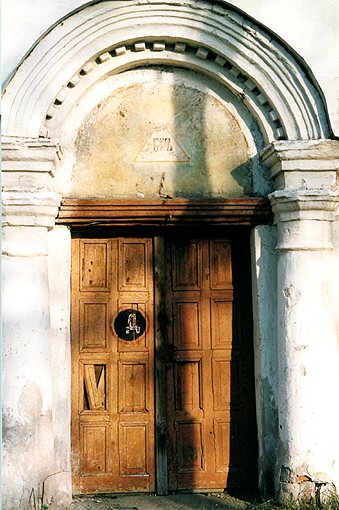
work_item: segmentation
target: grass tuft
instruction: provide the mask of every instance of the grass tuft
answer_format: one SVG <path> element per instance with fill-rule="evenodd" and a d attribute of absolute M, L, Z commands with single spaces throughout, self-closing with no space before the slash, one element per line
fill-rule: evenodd
<path fill-rule="evenodd" d="M 319 503 L 314 499 L 310 501 L 303 500 L 297 501 L 292 499 L 283 503 L 274 502 L 273 500 L 267 501 L 260 503 L 250 503 L 246 510 L 339 510 L 339 495 L 335 494 L 332 494 L 327 497 L 325 502 Z"/>

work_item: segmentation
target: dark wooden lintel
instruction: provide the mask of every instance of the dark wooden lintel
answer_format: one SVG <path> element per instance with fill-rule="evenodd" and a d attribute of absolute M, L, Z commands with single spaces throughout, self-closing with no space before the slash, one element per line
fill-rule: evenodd
<path fill-rule="evenodd" d="M 62 202 L 57 219 L 57 223 L 77 227 L 94 225 L 107 226 L 159 226 L 228 225 L 254 225 L 271 223 L 271 211 L 268 199 L 264 198 L 241 198 L 201 200 L 170 199 L 162 200 L 112 200 L 70 199 L 66 198 Z"/>

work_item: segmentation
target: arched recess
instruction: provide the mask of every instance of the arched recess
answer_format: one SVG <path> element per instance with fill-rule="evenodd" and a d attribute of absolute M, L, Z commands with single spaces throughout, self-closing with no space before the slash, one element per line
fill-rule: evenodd
<path fill-rule="evenodd" d="M 7 136 L 48 137 L 50 132 L 57 136 L 56 125 L 62 125 L 62 120 L 85 93 L 110 76 L 118 74 L 130 69 L 147 65 L 166 65 L 192 69 L 212 78 L 226 87 L 243 102 L 259 124 L 266 144 L 275 140 L 317 139 L 329 136 L 329 129 L 325 109 L 317 87 L 308 77 L 302 67 L 290 52 L 269 33 L 226 4 L 205 1 L 197 2 L 190 0 L 183 3 L 158 1 L 134 0 L 129 2 L 101 2 L 88 5 L 59 23 L 41 39 L 21 65 L 6 88 L 3 101 L 4 121 L 3 133 Z"/>
<path fill-rule="evenodd" d="M 18 137 L 27 141 L 29 151 L 17 157 L 25 160 L 23 164 L 13 164 L 14 171 L 34 167 L 34 171 L 40 172 L 40 166 L 53 167 L 48 155 L 30 156 L 36 145 L 39 150 L 51 138 L 63 142 L 65 125 L 70 132 L 75 117 L 77 126 L 100 98 L 100 89 L 103 97 L 107 96 L 107 84 L 114 84 L 115 79 L 149 66 L 190 70 L 214 84 L 233 100 L 238 118 L 253 118 L 261 130 L 262 145 L 279 140 L 317 140 L 331 136 L 325 108 L 316 84 L 306 73 L 302 65 L 283 44 L 262 28 L 223 2 L 185 0 L 185 2 L 134 0 L 128 2 L 109 1 L 90 3 L 57 24 L 40 40 L 22 63 L 4 91 L 3 106 L 4 117 L 3 132 L 4 137 Z M 275 460 L 275 444 L 269 421 L 271 415 L 267 412 L 267 427 L 270 431 L 270 438 L 262 434 L 260 477 L 268 477 L 265 469 L 272 470 Z M 267 259 L 272 261 L 274 240 L 269 238 Z M 49 211 L 53 224 L 56 207 Z M 23 199 L 19 196 L 15 205 L 21 207 Z M 270 331 L 275 334 L 273 317 Z M 59 243 L 54 254 L 61 250 Z M 275 291 L 272 283 L 271 297 Z M 242 125 L 246 129 L 246 120 Z"/>

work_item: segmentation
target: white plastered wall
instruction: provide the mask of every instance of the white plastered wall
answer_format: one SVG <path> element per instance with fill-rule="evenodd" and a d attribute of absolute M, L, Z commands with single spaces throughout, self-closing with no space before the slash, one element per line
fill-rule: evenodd
<path fill-rule="evenodd" d="M 275 484 L 275 490 L 279 490 L 279 483 L 291 484 L 293 491 L 296 485 L 295 476 L 309 476 L 314 491 L 314 479 L 322 483 L 338 483 L 338 477 L 337 467 L 333 463 L 333 459 L 324 452 L 315 463 L 324 467 L 320 470 L 312 465 L 305 466 L 305 446 L 311 445 L 316 426 L 324 422 L 333 423 L 336 419 L 335 411 L 328 405 L 322 407 L 321 419 L 314 420 L 312 426 L 306 430 L 306 436 L 299 452 L 291 457 L 291 448 L 290 436 L 301 424 L 305 417 L 316 413 L 316 408 L 312 401 L 312 383 L 305 386 L 305 391 L 310 397 L 305 400 L 305 414 L 300 418 L 297 414 L 293 415 L 290 422 L 284 422 L 285 413 L 282 406 L 280 411 L 281 425 L 285 427 L 280 434 L 280 444 L 277 440 L 277 428 L 279 424 L 277 418 L 277 399 L 286 400 L 286 392 L 289 386 L 285 384 L 285 379 L 281 379 L 282 372 L 276 371 L 276 361 L 278 357 L 282 368 L 286 362 L 286 357 L 282 348 L 279 353 L 276 343 L 275 317 L 274 316 L 275 298 L 273 294 L 276 288 L 274 283 L 276 269 L 274 248 L 275 242 L 275 227 L 265 227 L 261 226 L 256 228 L 253 234 L 252 254 L 253 258 L 254 315 L 257 325 L 255 342 L 256 350 L 257 409 L 258 416 L 260 456 L 259 462 L 260 472 L 260 485 L 261 489 L 268 492 Z M 45 283 L 45 276 L 49 273 L 49 288 L 44 288 L 43 292 L 49 293 L 49 311 L 45 314 L 44 307 L 38 307 L 42 314 L 37 330 L 40 334 L 35 334 L 32 343 L 38 337 L 40 344 L 49 352 L 45 355 L 49 363 L 45 365 L 42 374 L 47 373 L 41 384 L 39 379 L 39 386 L 49 403 L 48 408 L 51 419 L 43 434 L 45 447 L 54 452 L 54 458 L 45 462 L 45 473 L 38 472 L 31 476 L 29 481 L 20 478 L 13 469 L 9 473 L 14 473 L 15 489 L 25 484 L 26 493 L 35 483 L 39 484 L 46 474 L 58 473 L 56 476 L 49 478 L 51 498 L 57 487 L 58 492 L 64 495 L 64 501 L 69 499 L 71 492 L 69 466 L 70 452 L 69 429 L 69 362 L 69 322 L 65 328 L 69 315 L 69 240 L 69 232 L 63 227 L 58 227 L 50 231 L 48 235 L 48 247 L 49 253 L 47 270 L 46 274 L 46 251 L 44 254 L 44 263 L 38 267 L 44 267 L 44 275 L 42 279 Z M 70 111 L 68 107 L 74 108 L 81 96 L 84 101 L 91 96 L 92 90 L 106 80 L 109 74 L 114 74 L 114 66 L 123 66 L 127 69 L 130 63 L 128 59 L 138 57 L 122 54 L 120 61 L 109 58 L 100 69 L 94 66 L 95 71 L 81 78 L 81 88 L 75 90 L 75 94 L 67 97 L 64 104 L 47 125 L 47 130 L 50 129 L 54 136 L 60 138 L 63 124 L 60 119 L 65 117 L 64 113 Z M 325 316 L 328 323 L 327 349 L 325 359 L 328 355 L 334 364 L 338 357 L 336 338 L 333 327 L 338 317 L 333 298 L 338 292 L 333 287 L 333 283 L 326 278 L 326 270 L 318 274 L 321 281 L 326 281 L 330 289 L 320 302 L 321 306 L 334 311 Z M 311 170 L 311 176 L 305 175 L 303 165 L 298 164 L 298 177 L 294 182 L 290 189 L 299 188 L 303 192 L 305 187 L 304 180 L 309 187 L 316 182 L 316 186 L 335 186 L 334 169 L 331 165 L 327 168 L 327 160 L 325 156 L 325 164 L 318 163 Z M 207 70 L 209 76 L 218 80 L 219 85 L 227 84 L 240 93 L 239 84 L 229 81 L 232 77 L 226 76 L 220 77 L 213 64 L 203 60 L 201 56 L 205 52 L 198 49 L 201 53 L 198 57 L 186 54 L 175 55 L 181 64 L 185 62 L 196 71 Z M 63 85 L 62 79 L 57 76 L 56 84 L 60 78 L 60 87 L 55 86 L 53 78 L 48 82 L 48 86 L 43 91 L 47 107 L 52 104 Z M 89 45 L 89 50 L 81 49 L 78 62 L 68 62 L 69 68 L 65 67 L 60 60 L 60 70 L 65 73 L 65 79 L 69 70 L 71 79 L 72 64 L 76 70 L 91 58 Z M 321 394 L 329 386 L 327 402 L 332 401 L 332 389 L 337 383 L 336 378 L 332 371 L 327 374 L 326 383 L 318 385 L 316 394 Z M 65 7 L 69 4 L 64 2 L 55 2 L 45 19 L 49 19 L 48 24 L 61 15 L 66 14 Z M 19 122 L 14 123 L 16 135 L 20 136 L 20 126 L 23 125 L 25 136 L 30 133 L 28 125 L 31 119 L 27 120 L 19 115 Z M 317 255 L 319 261 L 325 260 L 326 264 L 337 266 L 338 257 L 335 251 L 331 251 L 331 255 Z M 271 141 L 274 134 L 272 126 L 263 119 L 259 118 L 267 141 Z M 69 175 L 69 161 L 67 153 L 68 147 L 66 141 L 65 155 L 59 175 Z M 279 279 L 282 290 L 289 287 L 285 285 L 286 269 L 286 262 L 281 262 L 279 267 L 282 274 Z M 287 480 L 281 478 L 281 468 L 282 458 L 289 470 L 295 470 L 293 476 L 288 475 Z M 10 265 L 14 263 L 20 268 L 18 273 L 27 271 L 19 255 L 16 260 L 9 259 L 6 263 Z M 8 303 L 6 310 L 7 316 L 11 315 L 16 304 L 14 293 Z M 300 128 L 287 117 L 285 124 L 293 137 L 293 133 Z M 37 21 L 34 30 L 27 32 L 27 37 L 33 37 L 32 33 L 40 33 L 45 29 Z M 302 316 L 302 323 L 308 321 L 307 312 L 307 296 L 306 299 L 304 312 L 296 316 L 297 323 Z M 173 62 L 173 54 L 169 51 L 163 51 L 161 57 L 164 61 Z M 140 55 L 141 62 L 155 58 L 159 60 L 158 54 L 149 52 L 146 56 Z M 16 385 L 16 391 L 25 387 L 24 374 L 19 365 L 17 372 L 22 377 L 21 384 Z M 30 288 L 34 291 L 35 287 L 35 281 L 40 281 L 41 273 L 36 280 L 32 271 L 33 277 L 27 287 L 27 293 Z M 62 44 L 62 38 L 58 37 L 58 31 L 66 30 L 65 26 L 61 25 L 56 30 L 55 41 Z M 13 406 L 12 396 L 15 402 L 19 402 L 18 397 L 10 392 L 8 398 L 9 407 Z M 253 97 L 253 104 L 249 103 L 249 107 L 253 107 L 253 112 L 261 113 Z M 34 58 L 34 52 L 26 64 L 26 72 L 30 62 L 38 61 L 40 56 Z M 42 119 L 47 110 L 35 111 L 37 118 Z M 41 233 L 41 242 L 46 243 L 45 233 L 35 230 L 34 235 Z M 270 97 L 276 97 L 271 85 L 266 89 Z M 29 192 L 29 180 L 24 176 L 22 181 L 26 187 L 26 191 Z M 319 441 L 317 447 L 319 452 L 324 451 L 324 441 Z M 45 331 L 50 342 L 44 343 L 41 331 Z M 317 174 L 314 170 L 321 170 L 321 177 L 314 180 L 311 179 Z M 58 380 L 54 380 L 50 375 L 56 371 L 59 372 Z M 18 223 L 16 233 L 21 234 L 23 224 Z M 101 98 L 94 92 L 91 98 L 98 102 Z M 281 310 L 285 310 L 287 300 L 281 300 Z M 11 367 L 7 374 L 11 381 L 14 374 Z M 7 356 L 13 355 L 13 346 L 10 344 Z M 18 173 L 21 165 L 12 164 L 11 171 L 14 167 Z M 24 342 L 30 339 L 25 331 L 22 337 Z M 279 451 L 280 445 L 284 445 L 288 449 L 283 452 Z M 196 44 L 201 44 L 203 37 L 200 33 Z M 321 183 L 322 177 L 326 172 L 328 179 Z M 20 235 L 15 240 L 12 233 L 13 246 L 19 240 Z M 28 246 L 29 233 L 27 229 L 28 237 L 23 235 L 22 240 L 26 239 Z M 281 172 L 275 169 L 271 172 L 275 176 Z M 18 353 L 21 347 L 19 338 L 16 353 Z M 316 358 L 315 355 L 311 364 L 313 371 Z M 306 133 L 309 127 L 301 127 L 302 132 Z M 299 267 L 294 258 L 292 263 L 293 267 Z M 70 1 L 69 6 L 72 8 L 78 6 Z M 290 170 L 296 170 L 295 164 L 293 161 Z M 12 284 L 8 285 L 4 279 L 7 292 Z M 332 153 L 328 155 L 328 160 L 333 161 Z M 9 186 L 13 187 L 13 180 L 8 180 Z M 329 438 L 333 431 L 326 429 Z M 274 454 L 276 454 L 276 465 L 273 466 Z M 10 366 L 16 366 L 17 357 Z M 56 504 L 61 508 L 62 498 Z M 59 412 L 63 412 L 63 418 L 59 419 Z M 302 459 L 301 466 L 298 465 L 298 458 Z M 238 71 L 232 67 L 233 71 L 237 76 Z M 299 367 L 296 363 L 294 367 L 298 372 Z M 185 33 L 180 26 L 181 36 Z M 22 76 L 23 68 L 17 74 Z M 8 275 L 16 273 L 13 271 L 8 271 Z M 20 52 L 17 45 L 17 58 Z M 279 394 L 277 384 L 281 385 Z M 31 136 L 37 136 L 35 130 Z M 11 256 L 14 254 L 9 252 L 6 256 Z M 36 441 L 39 441 L 39 435 L 36 435 Z M 30 374 L 27 379 L 33 380 Z M 107 50 L 105 45 L 101 51 Z M 241 66 L 241 58 L 237 63 Z M 178 31 L 175 26 L 172 31 Z M 289 406 L 287 412 L 292 411 Z M 264 195 L 269 191 L 265 189 Z M 49 447 L 54 443 L 53 449 Z M 31 259 L 29 264 L 34 264 Z M 14 287 L 19 285 L 14 282 Z M 140 34 L 144 34 L 140 28 Z M 33 169 L 29 169 L 32 175 Z M 300 402 L 296 402 L 297 408 Z M 330 248 L 327 244 L 326 250 Z M 305 251 L 310 247 L 306 246 Z M 290 428 L 295 419 L 294 425 Z M 264 14 L 261 10 L 262 14 L 264 20 Z M 284 471 L 283 476 L 287 476 Z M 59 187 L 59 191 L 63 190 Z"/>
<path fill-rule="evenodd" d="M 337 43 L 338 36 L 339 14 L 336 0 L 322 0 L 318 2 L 312 2 L 311 10 L 309 0 L 285 0 L 280 2 L 268 0 L 259 0 L 255 3 L 250 0 L 230 0 L 228 3 L 242 10 L 274 32 L 301 56 L 312 71 L 321 88 L 324 93 L 334 134 L 339 137 L 339 125 L 338 106 L 339 96 L 338 71 L 339 51 Z M 13 72 L 30 49 L 36 42 L 52 25 L 72 11 L 89 3 L 82 0 L 33 0 L 28 3 L 23 0 L 2 0 L 2 78 L 5 82 Z M 38 17 L 31 13 L 39 13 Z"/>

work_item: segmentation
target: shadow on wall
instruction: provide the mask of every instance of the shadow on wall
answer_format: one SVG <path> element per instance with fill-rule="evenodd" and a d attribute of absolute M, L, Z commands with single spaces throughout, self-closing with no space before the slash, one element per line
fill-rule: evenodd
<path fill-rule="evenodd" d="M 200 488 L 222 488 L 226 490 L 244 489 L 257 490 L 257 431 L 256 424 L 252 316 L 249 231 L 226 229 L 213 232 L 209 229 L 169 236 L 166 252 L 171 253 L 172 281 L 174 271 L 179 271 L 187 281 L 193 281 L 196 268 L 190 264 L 192 239 L 207 238 L 225 238 L 231 241 L 232 255 L 233 304 L 231 316 L 219 318 L 220 331 L 213 330 L 213 300 L 220 299 L 223 304 L 227 300 L 226 291 L 214 291 L 210 279 L 208 291 L 203 282 L 200 290 L 180 295 L 183 301 L 198 301 L 204 309 L 201 325 L 202 351 L 194 351 L 195 334 L 191 308 L 183 306 L 180 317 L 174 312 L 175 300 L 181 298 L 173 291 L 174 300 L 168 313 L 172 320 L 166 320 L 165 330 L 169 328 L 171 332 L 163 332 L 163 338 L 171 344 L 163 348 L 167 355 L 168 370 L 167 377 L 167 392 L 168 398 L 167 421 L 169 432 L 169 490 Z M 213 197 L 215 192 L 212 183 L 205 141 L 210 119 L 206 115 L 205 95 L 199 95 L 199 104 L 194 104 L 194 122 L 199 128 L 195 149 L 198 153 L 199 173 L 189 186 L 195 185 L 204 198 Z M 174 140 L 184 141 L 187 133 L 185 114 L 179 93 L 174 89 L 172 100 L 175 122 L 171 128 Z M 243 189 L 245 195 L 254 195 L 249 161 L 232 170 L 232 175 Z M 186 165 L 177 164 L 174 179 L 174 196 L 182 196 L 185 183 L 185 174 L 191 174 Z M 231 327 L 228 321 L 232 321 L 231 334 L 232 338 L 227 350 L 212 349 L 218 341 L 212 335 L 219 335 L 221 346 L 225 332 L 221 330 L 222 326 Z M 211 257 L 206 264 L 210 268 L 217 263 L 209 240 L 206 245 L 202 240 L 203 257 Z M 207 292 L 209 303 L 205 302 L 203 297 Z M 200 198 L 195 196 L 192 187 L 192 198 Z M 181 323 L 179 331 L 176 322 Z M 167 282 L 167 288 L 171 286 L 171 282 Z M 208 428 L 210 436 L 205 433 Z"/>
<path fill-rule="evenodd" d="M 249 229 L 245 227 L 215 229 L 198 227 L 173 233 L 167 226 L 160 232 L 167 240 L 172 259 L 166 265 L 173 268 L 173 246 L 177 246 L 175 262 L 178 272 L 188 281 L 178 293 L 169 286 L 173 299 L 168 317 L 175 317 L 175 321 L 166 326 L 171 330 L 163 350 L 168 358 L 161 363 L 169 364 L 167 394 L 168 410 L 170 490 L 199 488 L 218 489 L 257 488 L 257 446 L 254 391 L 252 313 L 249 251 Z M 250 160 L 248 144 L 239 124 L 213 96 L 189 86 L 181 77 L 177 82 L 176 69 L 149 69 L 157 79 L 140 88 L 124 90 L 118 98 L 113 97 L 98 106 L 91 118 L 86 120 L 79 134 L 81 148 L 76 152 L 81 161 L 77 169 L 78 182 L 87 184 L 95 173 L 102 173 L 85 192 L 97 194 L 100 185 L 106 199 L 113 196 L 169 200 L 180 197 L 190 200 L 255 195 L 254 190 L 261 189 L 253 174 L 261 167 L 257 155 Z M 232 279 L 226 278 L 228 286 L 216 288 L 211 284 L 210 269 L 220 267 L 221 280 L 232 267 Z M 162 416 L 157 448 L 162 454 L 166 447 L 164 428 L 166 417 Z M 160 235 L 158 231 L 128 231 L 127 235 L 148 236 Z M 226 246 L 217 254 L 212 246 L 218 238 Z M 180 313 L 174 314 L 177 298 L 182 299 Z M 223 347 L 216 348 L 213 344 L 217 335 Z M 140 108 L 134 116 L 135 101 L 140 101 Z M 232 254 L 225 260 L 225 252 L 230 246 Z M 97 152 L 92 166 L 92 147 Z M 225 342 L 225 330 L 232 332 Z M 92 233 L 100 236 L 98 226 Z M 142 90 L 144 95 L 142 104 L 139 99 Z M 82 196 L 79 187 L 75 196 Z M 264 170 L 259 177 L 265 181 Z M 172 285 L 172 275 L 167 281 Z M 119 139 L 113 135 L 119 132 Z"/>
<path fill-rule="evenodd" d="M 275 473 L 278 454 L 277 447 L 279 435 L 279 423 L 277 403 L 278 399 L 278 377 L 277 370 L 278 362 L 277 343 L 276 339 L 277 333 L 277 307 L 275 293 L 277 273 L 275 247 L 277 242 L 276 237 L 275 226 L 264 225 L 257 227 L 256 232 L 257 239 L 256 243 L 260 250 L 260 255 L 256 261 L 257 270 L 256 287 L 254 293 L 258 295 L 261 309 L 255 311 L 255 316 L 263 318 L 262 324 L 256 324 L 256 361 L 261 377 L 258 382 L 257 393 L 261 403 L 260 407 L 257 411 L 258 419 L 260 423 L 259 428 L 264 432 L 261 441 L 261 455 L 259 459 L 259 488 L 262 495 L 266 498 L 274 497 L 276 493 L 275 486 L 275 480 L 279 479 L 279 473 Z"/>
<path fill-rule="evenodd" d="M 240 103 L 227 107 L 231 100 L 229 94 L 224 94 L 207 79 L 195 73 L 186 73 L 181 69 L 150 66 L 145 72 L 147 79 L 146 83 L 139 83 L 140 75 L 135 71 L 135 83 L 128 87 L 122 87 L 97 105 L 85 119 L 78 131 L 75 142 L 76 157 L 72 171 L 70 196 L 82 198 L 167 199 L 173 198 L 200 199 L 235 197 L 266 196 L 271 190 L 269 179 L 261 165 L 257 154 L 263 143 L 258 127 Z M 239 121 L 241 115 L 251 131 L 251 140 L 247 140 Z M 257 143 L 257 150 L 252 146 Z"/>

